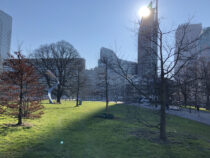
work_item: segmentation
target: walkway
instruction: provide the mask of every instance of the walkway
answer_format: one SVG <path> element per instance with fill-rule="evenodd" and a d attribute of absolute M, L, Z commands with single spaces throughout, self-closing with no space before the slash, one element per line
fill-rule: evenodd
<path fill-rule="evenodd" d="M 169 114 L 177 116 L 188 119 L 196 121 L 202 123 L 209 125 L 210 125 L 210 113 L 208 112 L 201 111 L 199 112 L 195 110 L 191 110 L 191 114 L 189 111 L 189 110 L 181 108 L 183 109 L 179 110 L 166 110 L 166 113 Z M 155 107 L 150 105 L 146 105 L 135 103 L 131 103 L 133 104 L 129 104 L 132 105 L 137 106 L 149 109 L 158 110 L 161 108 L 159 107 L 155 108 Z"/>

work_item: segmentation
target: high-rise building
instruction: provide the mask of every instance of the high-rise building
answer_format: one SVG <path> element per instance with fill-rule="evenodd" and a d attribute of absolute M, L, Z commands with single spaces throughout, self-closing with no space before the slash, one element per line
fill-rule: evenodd
<path fill-rule="evenodd" d="M 104 65 L 101 61 L 101 59 L 106 58 L 108 61 L 110 65 L 115 66 L 115 69 L 119 69 L 119 63 L 117 62 L 120 62 L 120 66 L 125 70 L 126 70 L 128 74 L 132 75 L 136 75 L 137 71 L 136 73 L 137 66 L 136 62 L 129 61 L 121 59 L 119 59 L 113 50 L 106 48 L 102 47 L 100 51 L 100 58 L 98 62 L 98 66 L 100 67 Z M 117 71 L 120 72 L 120 70 Z"/>
<path fill-rule="evenodd" d="M 149 16 L 147 17 L 143 17 L 141 20 L 138 37 L 138 76 L 143 79 L 148 78 L 152 79 L 153 78 L 157 75 L 157 44 L 156 46 L 157 38 L 157 15 L 156 8 L 152 8 L 151 6 L 150 10 L 151 12 Z"/>
<path fill-rule="evenodd" d="M 197 55 L 198 53 L 199 46 L 200 36 L 202 32 L 202 24 L 182 24 L 181 26 L 180 24 L 176 31 L 176 50 L 174 51 L 178 51 L 177 49 L 188 46 L 190 48 L 183 51 L 179 52 L 179 59 L 177 59 L 177 54 L 175 54 L 174 61 L 178 61 L 177 62 L 175 69 L 175 72 L 176 74 L 178 70 L 179 72 L 180 67 L 184 65 L 182 64 L 189 65 L 190 63 L 194 63 L 192 61 L 188 61 L 191 62 L 188 64 L 187 62 L 189 58 L 189 57 L 193 57 Z M 191 43 L 193 44 L 190 44 Z"/>
<path fill-rule="evenodd" d="M 2 64 L 3 60 L 7 58 L 7 55 L 10 51 L 11 40 L 12 26 L 12 17 L 0 10 L 0 69 L 2 68 Z"/>
<path fill-rule="evenodd" d="M 204 58 L 209 61 L 210 61 L 210 51 L 209 47 L 210 39 L 210 27 L 206 27 L 208 28 L 204 28 L 201 33 L 200 36 L 198 44 L 198 50 L 199 50 L 201 51 L 199 55 L 200 58 Z"/>

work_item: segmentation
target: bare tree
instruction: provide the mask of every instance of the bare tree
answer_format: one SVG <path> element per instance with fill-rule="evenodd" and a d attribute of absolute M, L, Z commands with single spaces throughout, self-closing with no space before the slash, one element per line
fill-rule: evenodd
<path fill-rule="evenodd" d="M 185 70 L 187 71 L 183 71 L 176 75 L 175 78 L 176 86 L 178 87 L 176 92 L 178 96 L 179 100 L 177 101 L 181 102 L 183 99 L 183 102 L 185 107 L 185 109 L 188 103 L 188 101 L 190 97 L 190 89 L 192 80 L 191 77 L 191 73 L 190 75 L 189 71 Z M 180 97 L 183 96 L 182 98 Z"/>
<path fill-rule="evenodd" d="M 210 61 L 209 61 L 204 58 L 200 58 L 199 63 L 201 64 L 199 64 L 201 71 L 201 73 L 202 81 L 201 81 L 203 89 L 204 89 L 204 93 L 206 98 L 206 109 L 210 109 L 210 68 L 209 70 L 210 65 Z"/>
<path fill-rule="evenodd" d="M 197 59 L 196 61 L 192 61 L 192 65 L 189 69 L 191 70 L 189 70 L 191 73 L 191 78 L 195 80 L 192 80 L 191 87 L 192 98 L 193 102 L 192 102 L 195 107 L 196 107 L 197 111 L 201 110 L 200 109 L 201 97 L 202 93 L 201 95 L 201 73 L 199 64 L 199 60 Z M 191 103 L 190 105 L 190 111 L 191 109 Z"/>
<path fill-rule="evenodd" d="M 99 87 L 101 90 L 101 87 L 104 91 L 106 102 L 106 114 L 108 117 L 109 110 L 108 112 L 109 98 L 109 69 L 108 71 L 110 62 L 108 58 L 109 57 L 102 57 L 99 62 L 102 64 L 99 69 L 98 73 L 100 80 L 100 87 Z"/>
<path fill-rule="evenodd" d="M 196 50 L 197 46 L 197 42 L 199 39 L 199 37 L 192 38 L 190 39 L 187 37 L 191 31 L 189 27 L 191 22 L 182 25 L 178 28 L 179 36 L 178 40 L 174 43 L 170 43 L 169 41 L 173 41 L 170 36 L 177 30 L 172 30 L 165 32 L 161 30 L 159 22 L 157 22 L 155 27 L 156 31 L 153 31 L 153 34 L 143 34 L 145 39 L 155 45 L 155 47 L 152 47 L 148 45 L 145 45 L 145 49 L 151 54 L 155 55 L 158 61 L 159 65 L 157 68 L 157 73 L 159 74 L 160 88 L 159 92 L 161 106 L 160 111 L 160 139 L 165 140 L 167 139 L 166 130 L 166 116 L 165 112 L 167 103 L 167 98 L 168 94 L 167 87 L 167 81 L 173 78 L 191 61 L 203 50 Z M 137 80 L 135 76 L 130 76 L 124 68 L 122 62 L 116 56 L 116 66 L 111 66 L 113 70 L 128 81 L 128 83 L 138 90 L 139 94 L 147 98 L 149 97 L 145 91 L 142 88 L 141 84 L 142 80 Z M 192 53 L 186 57 L 186 52 L 190 52 Z M 155 49 L 153 48 L 157 48 L 157 50 Z"/>
<path fill-rule="evenodd" d="M 35 52 L 30 56 L 35 60 L 32 60 L 32 62 L 38 71 L 45 79 L 49 87 L 53 86 L 52 85 L 52 82 L 49 77 L 46 73 L 47 70 L 50 70 L 57 78 L 59 82 L 59 85 L 58 85 L 56 90 L 57 102 L 60 103 L 62 95 L 63 95 L 65 90 L 68 86 L 69 80 L 73 79 L 73 71 L 75 70 L 74 65 L 75 62 L 79 56 L 79 54 L 75 48 L 69 43 L 65 41 L 59 41 L 59 42 L 41 46 L 39 49 L 35 50 Z"/>
<path fill-rule="evenodd" d="M 76 92 L 76 104 L 77 108 L 79 106 L 79 102 L 80 94 L 82 89 L 85 85 L 85 79 L 84 68 L 84 64 L 79 63 L 81 62 L 76 62 L 74 67 L 75 69 L 74 75 L 75 79 L 75 87 L 74 85 Z"/>
<path fill-rule="evenodd" d="M 195 58 L 197 59 L 193 60 L 188 64 L 175 76 L 175 80 L 177 88 L 177 90 L 176 94 L 179 95 L 180 95 L 179 91 L 180 93 L 181 91 L 181 96 L 179 96 L 179 101 L 183 102 L 186 109 L 187 107 L 188 105 L 189 107 L 189 112 L 191 112 L 191 107 L 192 105 L 196 107 L 197 109 L 197 111 L 199 111 L 200 105 L 203 101 L 203 93 L 207 93 L 202 90 L 203 89 L 205 89 L 206 84 L 205 83 L 205 71 L 203 68 L 205 62 L 203 61 L 201 62 L 199 58 Z"/>

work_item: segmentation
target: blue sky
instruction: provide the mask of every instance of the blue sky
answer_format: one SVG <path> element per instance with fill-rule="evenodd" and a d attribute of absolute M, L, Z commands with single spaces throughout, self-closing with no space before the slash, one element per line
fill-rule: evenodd
<path fill-rule="evenodd" d="M 13 17 L 13 26 L 11 51 L 16 50 L 20 44 L 26 55 L 30 53 L 41 45 L 61 40 L 65 40 L 71 43 L 78 51 L 82 57 L 86 59 L 86 68 L 92 68 L 97 65 L 97 61 L 99 57 L 100 47 L 107 47 L 117 51 L 117 52 L 122 58 L 134 61 L 137 61 L 137 38 L 135 30 L 136 28 L 135 22 L 138 18 L 137 13 L 140 7 L 148 4 L 151 0 L 0 0 L 0 9 Z M 160 0 L 160 17 L 164 25 L 164 29 L 174 27 L 181 23 L 186 22 L 188 18 L 193 16 L 193 23 L 202 23 L 204 27 L 210 26 L 209 12 L 210 0 Z"/>

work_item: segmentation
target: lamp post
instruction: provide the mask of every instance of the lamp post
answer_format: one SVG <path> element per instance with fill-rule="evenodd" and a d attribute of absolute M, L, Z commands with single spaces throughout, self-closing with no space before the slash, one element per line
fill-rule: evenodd
<path fill-rule="evenodd" d="M 159 2 L 160 1 L 156 0 L 156 22 L 158 22 L 158 8 L 159 10 L 158 6 Z"/>

